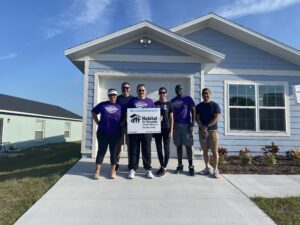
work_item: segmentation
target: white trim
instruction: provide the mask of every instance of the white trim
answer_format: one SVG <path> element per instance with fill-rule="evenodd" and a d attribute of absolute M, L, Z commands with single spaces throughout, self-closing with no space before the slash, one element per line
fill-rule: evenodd
<path fill-rule="evenodd" d="M 201 63 L 201 59 L 189 56 L 173 56 L 153 55 L 139 55 L 109 54 L 100 54 L 96 55 L 90 56 L 90 60 L 108 61 L 112 61 L 133 62 L 154 62 L 173 63 Z"/>
<path fill-rule="evenodd" d="M 80 119 L 70 118 L 64 117 L 52 116 L 40 114 L 29 113 L 17 111 L 4 110 L 0 109 L 0 112 L 5 113 L 15 114 L 19 115 L 30 116 L 34 116 L 46 118 L 55 119 L 71 120 L 76 121 L 83 121 Z"/>
<path fill-rule="evenodd" d="M 203 89 L 205 88 L 205 70 L 204 72 L 205 65 L 202 65 L 201 63 L 200 81 L 200 103 L 202 99 L 202 98 L 201 94 Z"/>
<path fill-rule="evenodd" d="M 294 100 L 296 105 L 300 105 L 300 85 L 294 85 L 293 90 L 294 96 Z"/>
<path fill-rule="evenodd" d="M 98 142 L 96 133 L 97 131 L 97 126 L 93 119 L 92 124 L 93 124 L 92 135 L 92 158 L 96 158 L 97 152 L 96 148 L 97 150 Z M 94 103 L 93 107 L 94 107 L 98 104 L 99 100 L 98 98 L 99 96 L 99 90 L 100 86 L 99 81 L 99 76 L 94 76 Z M 100 122 L 100 118 L 98 118 L 99 120 Z"/>
<path fill-rule="evenodd" d="M 66 50 L 65 54 L 70 60 L 75 61 L 79 58 L 83 56 L 87 55 L 91 52 L 95 52 L 97 48 L 99 50 L 111 45 L 122 42 L 136 36 L 141 36 L 141 35 L 153 37 L 157 36 L 159 40 L 163 41 L 167 39 L 170 45 L 178 46 L 179 45 L 188 52 L 189 52 L 193 55 L 195 54 L 206 58 L 214 62 L 219 62 L 225 58 L 225 55 L 219 52 L 209 48 L 196 42 L 194 42 L 182 36 L 176 34 L 172 32 L 145 21 L 130 27 L 105 36 L 82 44 L 72 48 Z"/>
<path fill-rule="evenodd" d="M 85 149 L 86 141 L 86 130 L 87 116 L 87 112 L 88 88 L 88 83 L 89 65 L 89 61 L 87 57 L 85 60 L 85 65 L 84 78 L 83 87 L 84 93 L 83 100 L 84 98 L 83 105 L 83 116 L 82 131 L 82 135 L 81 152 L 83 154 L 89 153 L 91 152 Z"/>
<path fill-rule="evenodd" d="M 98 71 L 100 72 L 95 72 L 94 77 L 95 75 L 95 87 L 94 85 L 95 90 L 94 94 L 95 98 L 94 100 L 95 104 L 99 101 L 98 97 L 99 97 L 98 93 L 100 86 L 99 77 L 108 78 L 114 77 L 118 77 L 122 78 L 124 77 L 137 78 L 141 79 L 145 78 L 164 79 L 165 76 L 168 79 L 186 78 L 188 82 L 190 85 L 189 92 L 190 96 L 194 98 L 195 85 L 194 82 L 194 74 L 173 74 L 167 73 L 169 74 L 163 73 L 139 73 L 141 72 L 133 73 L 127 72 L 127 73 L 116 71 Z M 95 130 L 93 125 L 93 131 L 92 152 L 92 156 L 96 157 L 96 128 Z"/>
<path fill-rule="evenodd" d="M 207 72 L 208 75 L 257 75 L 276 76 L 300 76 L 300 70 L 262 70 L 244 69 L 230 69 L 218 68 L 214 68 Z"/>
<path fill-rule="evenodd" d="M 225 123 L 224 132 L 225 130 L 225 135 L 238 136 L 290 136 L 290 113 L 288 93 L 288 82 L 270 81 L 259 81 L 235 80 L 225 80 L 224 83 L 224 92 L 225 90 L 224 97 L 224 110 L 225 117 L 224 119 Z M 255 107 L 246 107 L 249 108 L 255 108 L 256 112 L 256 131 L 240 131 L 242 130 L 234 131 L 230 131 L 229 128 L 229 109 L 234 107 L 229 107 L 228 96 L 229 98 L 229 84 L 244 84 L 255 85 L 255 93 L 256 103 Z M 285 110 L 285 115 L 286 131 L 259 131 L 259 119 L 257 111 L 263 107 L 259 107 L 259 103 L 258 88 L 256 88 L 260 85 L 276 85 L 276 84 L 285 86 L 284 87 L 285 97 L 285 106 L 283 107 L 272 107 L 272 109 L 279 108 L 284 108 Z"/>

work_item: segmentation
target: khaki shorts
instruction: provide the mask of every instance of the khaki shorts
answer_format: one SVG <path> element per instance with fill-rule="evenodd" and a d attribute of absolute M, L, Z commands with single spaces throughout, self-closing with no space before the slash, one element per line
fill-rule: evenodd
<path fill-rule="evenodd" d="M 190 132 L 190 125 L 186 124 L 180 124 L 176 123 L 174 124 L 173 139 L 174 143 L 176 147 L 184 145 L 190 147 L 192 147 L 194 142 L 193 137 L 193 133 Z"/>
<path fill-rule="evenodd" d="M 206 141 L 204 140 L 200 130 L 199 131 L 199 138 L 201 147 L 203 151 L 208 151 L 209 149 L 214 152 L 217 152 L 218 150 L 218 141 L 219 137 L 218 132 L 217 130 L 212 131 L 208 131 L 209 133 L 208 137 L 207 137 Z"/>

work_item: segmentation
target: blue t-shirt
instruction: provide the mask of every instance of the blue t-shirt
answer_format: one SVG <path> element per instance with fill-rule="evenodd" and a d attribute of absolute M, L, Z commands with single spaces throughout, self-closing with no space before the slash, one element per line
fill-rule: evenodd
<path fill-rule="evenodd" d="M 197 105 L 196 108 L 196 115 L 200 115 L 200 120 L 202 124 L 202 125 L 206 126 L 215 118 L 215 114 L 220 114 L 221 112 L 219 105 L 215 102 L 211 101 L 208 103 L 202 102 Z M 217 130 L 218 128 L 217 122 L 216 124 L 208 128 L 208 130 Z"/>
<path fill-rule="evenodd" d="M 177 96 L 171 100 L 171 104 L 173 108 L 174 114 L 174 121 L 175 123 L 184 124 L 190 124 L 191 122 L 191 108 L 196 105 L 195 104 L 194 100 L 189 96 Z"/>
<path fill-rule="evenodd" d="M 153 100 L 149 98 L 142 99 L 137 97 L 132 97 L 129 101 L 126 108 L 155 108 L 155 106 Z"/>
<path fill-rule="evenodd" d="M 92 110 L 93 113 L 100 114 L 100 119 L 97 132 L 102 134 L 111 135 L 117 134 L 121 132 L 121 122 L 122 108 L 120 104 L 115 103 L 115 104 L 111 103 L 108 101 L 104 101 L 95 106 Z"/>

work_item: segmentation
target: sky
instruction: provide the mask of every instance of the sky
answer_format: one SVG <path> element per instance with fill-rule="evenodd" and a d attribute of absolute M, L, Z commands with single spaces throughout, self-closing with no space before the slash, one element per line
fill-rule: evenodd
<path fill-rule="evenodd" d="M 65 50 L 85 42 L 119 30 L 145 20 L 168 29 L 205 15 L 212 12 L 224 17 L 238 24 L 299 50 L 300 46 L 300 0 L 53 0 L 49 1 L 43 0 L 0 0 L 0 93 L 60 106 L 82 116 L 83 102 L 83 75 L 64 55 Z"/>

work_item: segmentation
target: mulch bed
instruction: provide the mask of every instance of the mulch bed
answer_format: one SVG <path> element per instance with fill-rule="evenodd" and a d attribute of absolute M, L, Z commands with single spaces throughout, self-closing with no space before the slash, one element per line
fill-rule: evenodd
<path fill-rule="evenodd" d="M 221 164 L 219 165 L 219 169 L 220 173 L 227 174 L 279 174 L 286 175 L 299 174 L 300 176 L 300 166 L 299 164 L 297 165 L 296 161 L 287 157 L 283 156 L 277 156 L 277 164 L 273 166 L 268 166 L 266 165 L 264 156 L 257 156 L 253 157 L 252 164 L 247 166 L 243 166 L 241 165 L 239 156 L 226 156 L 225 158 L 226 164 Z"/>

